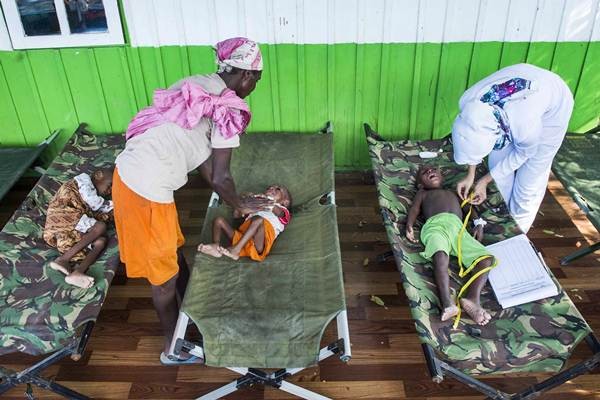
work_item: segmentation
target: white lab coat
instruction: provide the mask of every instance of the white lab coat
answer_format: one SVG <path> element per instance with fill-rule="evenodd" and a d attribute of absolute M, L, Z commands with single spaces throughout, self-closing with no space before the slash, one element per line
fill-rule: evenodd
<path fill-rule="evenodd" d="M 512 101 L 506 102 L 503 108 L 508 116 L 513 141 L 500 150 L 492 150 L 488 157 L 488 164 L 491 174 L 519 227 L 525 232 L 530 229 L 544 196 L 553 159 L 564 138 L 573 107 L 573 97 L 566 83 L 557 75 L 547 70 L 528 64 L 518 64 L 501 69 L 485 78 L 467 90 L 460 99 L 459 106 L 461 111 L 466 103 L 480 99 L 481 95 L 489 90 L 492 84 L 518 77 L 532 81 L 532 86 L 536 89 Z M 455 148 L 455 153 L 461 150 Z"/>

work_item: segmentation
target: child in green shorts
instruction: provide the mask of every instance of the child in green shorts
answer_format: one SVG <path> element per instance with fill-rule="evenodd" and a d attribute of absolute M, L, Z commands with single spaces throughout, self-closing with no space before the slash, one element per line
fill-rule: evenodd
<path fill-rule="evenodd" d="M 463 213 L 459 199 L 456 193 L 442 188 L 443 179 L 440 169 L 430 165 L 424 165 L 417 171 L 417 183 L 419 188 L 408 214 L 406 225 L 406 238 L 413 242 L 418 242 L 414 236 L 413 226 L 417 217 L 422 213 L 426 221 L 421 230 L 420 238 L 426 250 L 420 254 L 427 259 L 433 261 L 435 282 L 437 284 L 442 307 L 441 320 L 445 321 L 459 314 L 459 308 L 452 300 L 450 294 L 448 269 L 449 265 L 449 256 L 458 256 L 458 239 L 463 223 Z M 475 264 L 472 269 L 472 276 L 477 276 L 466 289 L 466 295 L 459 299 L 461 308 L 479 325 L 486 325 L 492 317 L 480 304 L 480 294 L 487 280 L 487 272 L 476 274 L 493 266 L 494 258 L 478 240 L 482 240 L 485 221 L 476 218 L 472 237 L 467 231 L 463 232 L 461 240 L 461 255 L 463 263 L 468 266 Z"/>

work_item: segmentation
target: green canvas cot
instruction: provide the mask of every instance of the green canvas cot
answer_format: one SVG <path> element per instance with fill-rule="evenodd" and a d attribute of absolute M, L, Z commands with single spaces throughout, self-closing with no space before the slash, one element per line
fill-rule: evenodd
<path fill-rule="evenodd" d="M 600 344 L 571 300 L 553 276 L 560 290 L 558 295 L 542 300 L 505 309 L 498 304 L 488 284 L 481 295 L 482 304 L 492 315 L 492 319 L 486 326 L 479 326 L 466 316 L 462 317 L 458 328 L 452 329 L 453 319 L 443 322 L 439 318 L 439 302 L 431 264 L 419 255 L 423 247 L 408 241 L 404 233 L 406 217 L 416 191 L 415 175 L 421 165 L 427 162 L 440 167 L 444 176 L 444 186 L 452 191 L 458 181 L 466 172 L 466 167 L 454 164 L 451 139 L 424 141 L 385 141 L 365 123 L 365 130 L 384 223 L 419 337 L 432 378 L 439 383 L 446 374 L 478 390 L 493 399 L 522 399 L 536 397 L 539 393 L 561 384 L 600 365 Z M 479 212 L 486 221 L 484 244 L 491 244 L 521 233 L 493 182 L 488 187 L 488 197 Z M 473 376 L 522 372 L 559 372 L 557 375 L 515 394 L 504 393 L 478 380 Z M 561 371 L 571 353 L 583 339 L 592 349 L 593 355 L 586 361 Z M 450 274 L 451 291 L 456 294 L 464 282 L 458 275 L 457 261 L 453 259 Z M 432 159 L 421 158 L 420 152 L 433 152 L 438 155 Z M 485 165 L 480 165 L 477 172 L 480 177 L 487 172 Z M 416 224 L 415 230 L 419 230 L 421 224 Z"/>
<path fill-rule="evenodd" d="M 59 131 L 55 131 L 50 136 L 35 147 L 4 147 L 0 148 L 0 201 L 6 195 L 11 188 L 27 170 L 54 139 L 58 135 Z"/>
<path fill-rule="evenodd" d="M 183 350 L 203 358 L 207 366 L 224 367 L 240 373 L 243 377 L 206 395 L 201 399 L 217 399 L 246 385 L 260 383 L 275 387 L 305 398 L 320 399 L 326 398 L 287 382 L 285 378 L 336 353 L 345 362 L 350 358 L 348 325 L 344 294 L 335 205 L 332 132 L 326 131 L 317 134 L 259 133 L 242 136 L 240 147 L 234 151 L 231 169 L 238 192 L 261 193 L 271 184 L 287 185 L 293 198 L 292 221 L 276 240 L 271 252 L 265 261 L 259 263 L 244 257 L 237 261 L 197 254 L 173 339 L 171 356 Z M 213 195 L 209 205 L 201 235 L 202 243 L 212 243 L 212 222 L 217 215 L 231 219 L 231 210 Z M 321 337 L 325 328 L 333 319 L 337 320 L 338 340 L 324 348 L 320 348 Z M 184 340 L 190 318 L 202 333 L 202 344 Z M 259 368 L 276 368 L 276 372 L 265 372 Z"/>
<path fill-rule="evenodd" d="M 597 230 L 600 231 L 600 132 L 600 128 L 596 128 L 584 134 L 567 134 L 560 149 L 554 159 L 552 169 L 554 173 Z M 576 251 L 561 259 L 561 264 L 565 265 L 574 260 L 600 249 L 600 241 L 588 247 Z"/>
<path fill-rule="evenodd" d="M 89 290 L 65 284 L 64 275 L 48 266 L 48 262 L 58 257 L 58 252 L 46 244 L 42 237 L 48 203 L 61 184 L 84 172 L 90 173 L 99 168 L 113 166 L 115 157 L 124 147 L 123 135 L 93 135 L 81 125 L 0 232 L 0 354 L 23 353 L 48 356 L 25 370 L 16 372 L 0 366 L 0 395 L 16 385 L 26 383 L 30 393 L 32 384 L 55 392 L 68 398 L 87 399 L 85 396 L 39 375 L 43 370 L 66 356 L 78 359 L 83 352 L 112 280 L 119 263 L 118 249 L 114 229 L 110 230 L 108 244 L 101 256 L 89 269 L 87 274 L 93 276 L 95 283 Z"/>

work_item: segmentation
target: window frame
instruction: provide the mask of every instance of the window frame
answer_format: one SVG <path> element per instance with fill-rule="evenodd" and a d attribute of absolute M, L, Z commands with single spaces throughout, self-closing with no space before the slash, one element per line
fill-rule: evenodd
<path fill-rule="evenodd" d="M 61 33 L 50 35 L 27 36 L 23 27 L 16 0 L 0 0 L 4 13 L 6 23 L 12 46 L 15 49 L 57 48 L 70 47 L 80 47 L 114 45 L 124 44 L 123 28 L 122 28 L 119 8 L 117 0 L 102 0 L 104 6 L 107 23 L 108 32 L 76 33 L 71 33 L 68 21 L 66 7 L 63 0 L 53 0 L 55 7 Z"/>

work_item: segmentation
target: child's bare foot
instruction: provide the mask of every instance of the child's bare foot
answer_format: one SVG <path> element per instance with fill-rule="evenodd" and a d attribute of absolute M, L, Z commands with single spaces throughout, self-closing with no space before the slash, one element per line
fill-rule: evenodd
<path fill-rule="evenodd" d="M 458 313 L 458 307 L 454 305 L 452 305 L 452 306 L 444 308 L 441 315 L 441 321 L 445 321 L 457 315 Z"/>
<path fill-rule="evenodd" d="M 66 275 L 69 275 L 68 264 L 69 263 L 59 258 L 55 260 L 50 262 L 49 266 L 53 269 L 58 271 Z"/>
<path fill-rule="evenodd" d="M 208 255 L 218 258 L 222 256 L 221 247 L 215 244 L 200 244 L 197 249 L 201 252 Z"/>
<path fill-rule="evenodd" d="M 227 249 L 225 248 L 221 250 L 222 254 L 234 260 L 238 260 L 239 258 L 239 253 L 233 252 L 232 248 Z"/>
<path fill-rule="evenodd" d="M 481 325 L 485 325 L 491 320 L 491 316 L 481 305 L 470 300 L 466 298 L 462 298 L 460 301 L 462 307 L 465 311 L 477 324 Z"/>
<path fill-rule="evenodd" d="M 89 288 L 95 283 L 93 278 L 82 273 L 78 271 L 74 271 L 65 277 L 65 282 L 78 287 L 83 288 Z"/>

